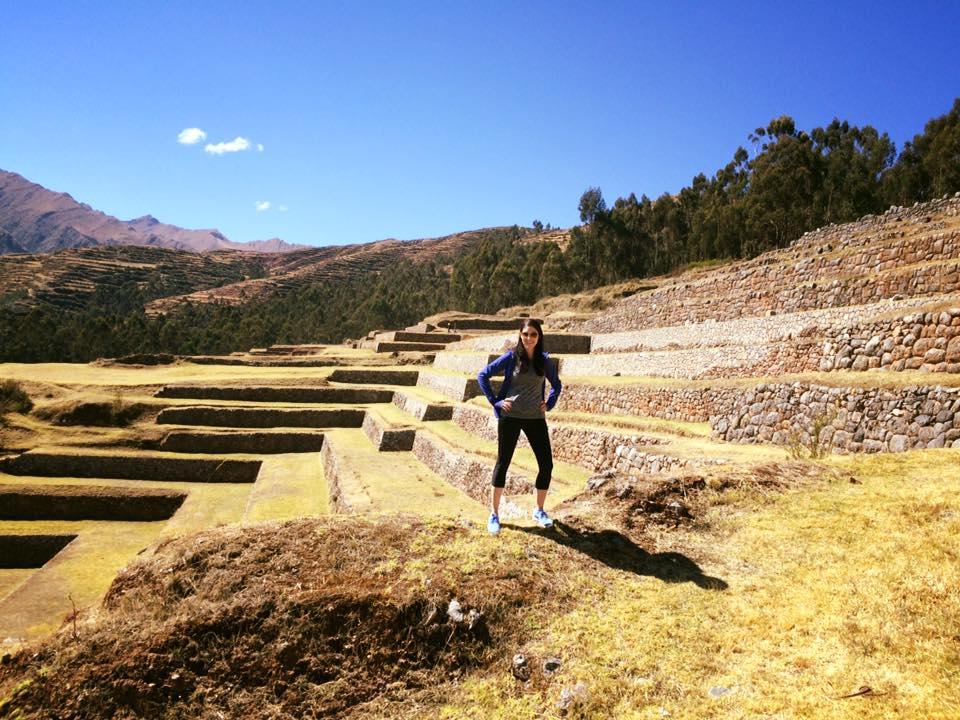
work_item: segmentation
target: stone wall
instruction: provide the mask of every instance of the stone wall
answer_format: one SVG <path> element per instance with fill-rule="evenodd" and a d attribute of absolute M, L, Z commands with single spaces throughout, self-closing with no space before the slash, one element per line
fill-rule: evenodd
<path fill-rule="evenodd" d="M 427 421 L 449 420 L 452 416 L 453 406 L 445 404 L 430 402 L 410 393 L 399 391 L 394 393 L 393 404 L 405 412 L 420 420 Z"/>
<path fill-rule="evenodd" d="M 897 371 L 917 369 L 928 372 L 960 373 L 960 305 L 938 312 L 910 314 L 893 320 L 859 325 L 853 328 L 833 328 L 826 331 L 818 369 L 825 371 L 850 368 L 854 370 L 879 369 Z"/>
<path fill-rule="evenodd" d="M 706 422 L 711 416 L 721 414 L 736 401 L 736 397 L 742 390 L 723 388 L 696 388 L 630 385 L 598 385 L 583 383 L 566 383 L 556 408 L 561 411 L 618 415 L 649 416 L 672 420 L 695 422 Z"/>
<path fill-rule="evenodd" d="M 751 389 L 573 385 L 564 392 L 557 407 L 563 410 L 579 412 L 647 416 L 694 422 L 709 420 L 714 436 L 728 441 L 745 442 L 771 442 L 785 445 L 798 440 L 807 445 L 816 424 L 823 424 L 820 440 L 841 452 L 903 451 L 908 449 L 950 447 L 960 448 L 960 389 L 935 386 L 913 386 L 897 389 L 830 387 L 798 383 L 761 384 Z"/>
<path fill-rule="evenodd" d="M 910 209 L 893 208 L 882 216 L 869 216 L 854 223 L 826 228 L 806 235 L 785 250 L 768 252 L 751 260 L 712 270 L 687 273 L 653 291 L 626 298 L 601 316 L 577 325 L 577 330 L 594 333 L 669 326 L 678 324 L 850 305 L 859 305 L 897 296 L 912 297 L 956 292 L 960 287 L 960 231 L 955 217 L 960 216 L 960 194 L 953 198 L 930 202 Z"/>
<path fill-rule="evenodd" d="M 744 394 L 726 411 L 709 419 L 715 436 L 729 441 L 786 444 L 798 442 L 806 446 L 816 444 L 841 452 L 898 452 L 911 449 L 952 447 L 960 449 L 960 388 L 944 388 L 939 386 L 909 387 L 894 390 L 877 388 L 836 388 L 797 382 L 792 384 L 762 384 Z"/>
<path fill-rule="evenodd" d="M 695 379 L 760 376 L 818 371 L 882 369 L 892 371 L 920 369 L 925 372 L 960 373 L 960 298 L 946 297 L 958 304 L 938 312 L 911 312 L 894 319 L 872 320 L 877 316 L 931 305 L 931 298 L 876 303 L 866 306 L 797 313 L 779 317 L 757 318 L 594 336 L 597 351 L 588 356 L 566 357 L 564 368 L 569 375 L 642 375 Z M 631 347 L 660 347 L 659 351 L 637 352 L 623 351 Z M 671 337 L 679 339 L 666 349 L 663 344 Z"/>
<path fill-rule="evenodd" d="M 362 426 L 363 432 L 374 446 L 380 451 L 411 451 L 414 440 L 416 430 L 411 427 L 392 427 L 385 421 L 372 412 L 368 412 Z"/>
<path fill-rule="evenodd" d="M 622 433 L 609 430 L 548 422 L 552 450 L 554 459 L 583 467 L 593 472 L 613 468 L 623 473 L 635 476 L 644 473 L 670 472 L 687 468 L 689 464 L 685 459 L 662 453 L 651 451 L 651 447 L 664 444 L 661 439 L 636 433 Z M 453 420 L 459 426 L 469 432 L 491 442 L 497 442 L 497 421 L 491 412 L 476 407 L 464 405 L 455 410 Z M 529 447 L 525 436 L 521 434 L 518 447 Z"/>
<path fill-rule="evenodd" d="M 428 389 L 460 402 L 482 395 L 478 382 L 475 375 L 469 377 L 444 371 L 426 370 L 420 373 L 416 386 Z M 494 393 L 498 392 L 502 381 L 491 377 L 490 384 Z"/>
<path fill-rule="evenodd" d="M 698 378 L 775 375 L 787 373 L 877 370 L 894 372 L 913 370 L 934 373 L 960 373 L 960 305 L 942 311 L 910 314 L 887 320 L 859 323 L 855 325 L 813 326 L 806 328 L 800 336 L 790 338 L 780 343 L 752 349 L 752 362 L 740 364 L 714 365 L 693 376 Z M 690 370 L 697 369 L 696 364 L 690 364 Z"/>
<path fill-rule="evenodd" d="M 468 374 L 475 378 L 477 373 L 498 355 L 486 352 L 457 352 L 441 351 L 436 354 L 432 366 L 436 369 Z"/>
<path fill-rule="evenodd" d="M 456 487 L 481 504 L 488 505 L 490 497 L 490 486 L 494 463 L 451 447 L 428 432 L 419 429 L 416 434 L 412 448 L 413 454 L 431 470 L 452 485 Z M 532 493 L 533 484 L 527 477 L 509 471 L 506 478 L 505 495 L 520 495 Z M 500 512 L 501 518 L 519 517 L 523 514 L 518 506 L 504 498 L 501 503 Z"/>

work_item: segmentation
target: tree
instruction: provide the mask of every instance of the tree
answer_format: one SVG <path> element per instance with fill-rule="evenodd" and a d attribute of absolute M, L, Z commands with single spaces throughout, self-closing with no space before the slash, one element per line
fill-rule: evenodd
<path fill-rule="evenodd" d="M 892 204 L 905 205 L 915 201 L 925 201 L 940 197 L 945 194 L 960 191 L 960 98 L 956 98 L 950 112 L 926 123 L 924 132 L 915 136 L 912 141 L 906 143 L 896 164 L 884 179 L 886 200 Z"/>
<path fill-rule="evenodd" d="M 581 221 L 586 224 L 592 224 L 600 216 L 606 212 L 606 205 L 599 187 L 589 187 L 581 196 L 579 203 L 579 211 Z"/>

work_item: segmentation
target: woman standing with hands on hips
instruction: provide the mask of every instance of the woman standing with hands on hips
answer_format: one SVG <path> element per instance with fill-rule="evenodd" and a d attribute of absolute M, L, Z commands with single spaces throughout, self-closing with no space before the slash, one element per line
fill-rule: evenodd
<path fill-rule="evenodd" d="M 545 416 L 546 411 L 553 409 L 561 392 L 561 386 L 556 365 L 543 350 L 543 334 L 540 321 L 529 317 L 523 322 L 516 347 L 505 353 L 481 370 L 478 375 L 478 382 L 484 394 L 493 406 L 495 415 L 498 419 L 498 455 L 492 478 L 491 501 L 491 513 L 487 529 L 495 535 L 500 532 L 499 507 L 507 474 L 521 431 L 526 435 L 538 462 L 538 473 L 536 479 L 536 507 L 532 517 L 541 527 L 548 528 L 554 524 L 544 510 L 544 503 L 551 479 L 553 464 L 550 442 Z M 497 396 L 491 390 L 490 377 L 503 373 L 504 380 Z M 544 394 L 546 381 L 550 381 L 551 389 L 548 397 Z"/>

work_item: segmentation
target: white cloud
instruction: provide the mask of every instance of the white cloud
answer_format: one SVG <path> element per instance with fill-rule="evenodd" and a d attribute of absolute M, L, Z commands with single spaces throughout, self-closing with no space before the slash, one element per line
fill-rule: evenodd
<path fill-rule="evenodd" d="M 179 144 L 190 145 L 196 144 L 201 141 L 205 140 L 207 136 L 205 132 L 199 128 L 191 127 L 183 130 L 179 133 L 177 140 Z"/>
<path fill-rule="evenodd" d="M 259 143 L 257 145 L 257 150 L 262 153 L 264 150 L 264 145 Z"/>
<path fill-rule="evenodd" d="M 270 209 L 271 205 L 270 201 L 256 201 L 254 204 L 257 212 L 262 212 Z"/>
<path fill-rule="evenodd" d="M 207 153 L 215 155 L 221 155 L 225 153 L 232 153 L 246 150 L 250 148 L 250 141 L 242 137 L 238 137 L 230 142 L 223 142 L 215 144 L 207 144 L 204 149 Z"/>
<path fill-rule="evenodd" d="M 287 206 L 283 205 L 280 205 L 276 207 L 279 212 L 287 212 L 288 210 Z"/>

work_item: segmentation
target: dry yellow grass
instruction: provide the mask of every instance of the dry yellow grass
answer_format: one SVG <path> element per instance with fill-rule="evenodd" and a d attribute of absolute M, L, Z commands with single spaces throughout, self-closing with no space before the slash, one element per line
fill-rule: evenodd
<path fill-rule="evenodd" d="M 661 533 L 649 551 L 676 551 L 696 560 L 704 572 L 729 584 L 723 591 L 704 589 L 693 583 L 670 583 L 622 572 L 600 574 L 588 566 L 568 568 L 578 579 L 583 599 L 559 616 L 538 618 L 536 639 L 522 649 L 534 659 L 557 655 L 564 662 L 558 676 L 545 686 L 524 687 L 504 671 L 468 680 L 444 709 L 444 718 L 556 718 L 559 689 L 586 682 L 589 697 L 576 716 L 588 718 L 957 718 L 960 711 L 960 452 L 942 452 L 831 460 L 822 480 L 779 494 L 743 494 L 723 499 L 690 531 Z M 871 692 L 840 699 L 866 686 Z"/>

